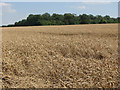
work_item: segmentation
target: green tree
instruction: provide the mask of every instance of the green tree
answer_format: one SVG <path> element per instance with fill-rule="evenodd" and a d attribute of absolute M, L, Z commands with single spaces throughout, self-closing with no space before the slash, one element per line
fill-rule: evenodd
<path fill-rule="evenodd" d="M 75 24 L 74 15 L 69 13 L 65 13 L 67 14 L 64 14 L 64 22 L 66 25 L 70 25 Z"/>
<path fill-rule="evenodd" d="M 27 19 L 27 25 L 32 25 L 30 26 L 35 25 L 39 25 L 38 20 L 42 18 L 41 15 L 32 15 L 32 14 L 28 16 Z"/>
<path fill-rule="evenodd" d="M 76 14 L 66 13 L 63 15 L 54 13 L 52 16 L 48 13 L 43 13 L 45 14 L 40 15 L 42 14 L 35 15 L 31 14 L 26 18 L 28 19 L 24 19 L 20 21 L 14 23 L 16 24 L 12 25 L 8 25 L 9 27 L 12 26 L 29 26 L 44 25 L 65 25 L 80 24 L 100 24 L 98 23 L 102 24 L 103 22 L 103 24 L 108 23 L 116 23 L 120 22 L 119 18 L 111 18 L 111 17 L 107 15 L 103 17 L 103 16 L 100 15 L 94 16 L 90 14 L 90 15 L 85 14 L 81 15 L 79 15 L 77 16 Z"/>
<path fill-rule="evenodd" d="M 103 24 L 107 23 L 107 21 L 103 19 L 98 23 Z"/>
<path fill-rule="evenodd" d="M 46 13 L 42 15 L 42 18 L 45 20 L 49 20 L 50 18 L 50 14 L 48 13 Z"/>
<path fill-rule="evenodd" d="M 81 24 L 89 24 L 90 23 L 90 19 L 88 15 L 84 14 L 81 16 Z"/>
<path fill-rule="evenodd" d="M 52 24 L 60 25 L 64 25 L 64 16 L 63 15 L 55 14 L 55 13 L 51 16 L 52 22 L 51 20 Z"/>

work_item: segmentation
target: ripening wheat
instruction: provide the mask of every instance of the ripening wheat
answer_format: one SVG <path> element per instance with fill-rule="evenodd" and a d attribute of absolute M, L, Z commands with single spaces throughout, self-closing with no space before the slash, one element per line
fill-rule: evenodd
<path fill-rule="evenodd" d="M 40 88 L 76 88 L 84 88 L 82 87 L 91 88 L 98 87 L 113 88 L 117 88 L 118 86 L 118 54 L 117 50 L 118 46 L 118 33 L 117 24 L 104 24 L 106 25 L 100 24 L 102 25 L 88 25 L 54 26 L 42 26 L 20 27 L 13 27 L 3 28 L 3 42 L 2 47 L 3 45 L 2 52 L 2 59 L 3 79 L 2 77 L 3 83 L 3 87 L 20 88 L 27 88 L 31 87 Z"/>

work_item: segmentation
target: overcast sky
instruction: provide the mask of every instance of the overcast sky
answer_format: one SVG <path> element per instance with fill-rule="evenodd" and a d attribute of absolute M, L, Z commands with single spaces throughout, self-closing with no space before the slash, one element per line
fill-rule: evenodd
<path fill-rule="evenodd" d="M 108 1 L 106 2 L 9 2 L 11 1 L 16 1 L 14 0 L 7 0 L 8 2 L 4 2 L 0 3 L 0 9 L 2 5 L 2 15 L 0 12 L 0 16 L 2 16 L 2 25 L 12 24 L 17 21 L 27 18 L 28 15 L 31 14 L 42 14 L 46 12 L 47 12 L 51 14 L 56 13 L 60 14 L 69 13 L 73 13 L 78 15 L 81 14 L 86 14 L 101 15 L 103 16 L 108 15 L 112 17 L 118 17 L 118 3 L 117 1 L 119 0 L 101 0 L 104 1 Z M 93 0 L 84 0 L 85 1 L 95 1 Z M 110 1 L 114 1 L 115 2 L 110 2 Z M 83 1 L 83 0 L 79 0 L 79 1 Z M 20 0 L 15 0 L 18 1 Z M 7 1 L 5 0 L 3 0 L 5 1 Z M 56 0 L 52 0 L 54 1 Z M 74 0 L 70 0 L 72 1 Z"/>

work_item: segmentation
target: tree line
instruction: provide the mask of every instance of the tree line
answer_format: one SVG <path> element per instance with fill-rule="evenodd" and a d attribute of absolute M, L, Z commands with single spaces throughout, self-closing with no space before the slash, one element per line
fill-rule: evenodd
<path fill-rule="evenodd" d="M 28 19 L 24 19 L 20 21 L 13 23 L 15 24 L 7 25 L 7 27 L 16 26 L 35 26 L 50 25 L 67 25 L 82 24 L 98 24 L 113 23 L 118 23 L 119 19 L 118 21 L 119 18 L 112 18 L 109 16 L 108 15 L 104 16 L 99 15 L 95 16 L 91 15 L 91 14 L 89 15 L 85 14 L 79 15 L 68 13 L 63 14 L 65 15 L 57 14 L 55 13 L 51 15 L 48 13 L 43 13 L 45 14 L 40 15 L 42 14 L 35 15 L 31 14 L 26 18 Z"/>

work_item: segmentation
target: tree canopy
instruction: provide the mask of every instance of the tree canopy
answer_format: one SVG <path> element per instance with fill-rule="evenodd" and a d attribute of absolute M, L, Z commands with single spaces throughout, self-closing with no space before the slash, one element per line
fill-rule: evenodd
<path fill-rule="evenodd" d="M 85 14 L 79 15 L 77 16 L 76 14 L 66 13 L 63 15 L 54 13 L 51 15 L 48 13 L 43 13 L 45 14 L 40 15 L 42 14 L 35 15 L 31 14 L 26 18 L 28 19 L 24 19 L 20 21 L 16 22 L 12 25 L 7 25 L 8 27 L 11 26 L 36 26 L 40 25 L 38 26 L 42 25 L 40 26 L 45 25 L 67 25 L 82 24 L 98 24 L 113 23 L 118 23 L 118 21 L 120 21 L 120 20 L 118 20 L 120 18 L 112 18 L 109 16 L 108 15 L 104 16 L 99 15 L 95 16 L 91 15 L 91 14 L 89 15 Z"/>

